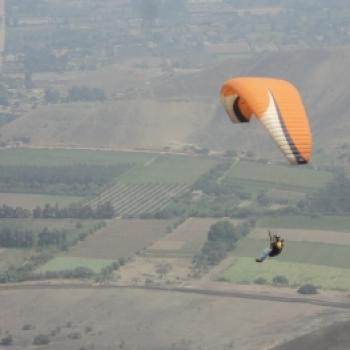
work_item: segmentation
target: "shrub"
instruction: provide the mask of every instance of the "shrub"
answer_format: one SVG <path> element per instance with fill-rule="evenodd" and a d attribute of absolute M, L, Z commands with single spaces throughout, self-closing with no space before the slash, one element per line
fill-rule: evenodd
<path fill-rule="evenodd" d="M 41 334 L 36 336 L 35 336 L 33 340 L 33 345 L 46 345 L 50 343 L 50 340 L 48 335 Z"/>
<path fill-rule="evenodd" d="M 286 277 L 281 275 L 278 275 L 274 277 L 272 281 L 274 285 L 283 286 L 288 286 L 289 282 L 287 278 Z"/>
<path fill-rule="evenodd" d="M 25 324 L 22 328 L 22 330 L 26 330 L 25 331 L 34 329 L 35 327 L 33 325 L 29 324 Z"/>
<path fill-rule="evenodd" d="M 296 291 L 300 294 L 317 294 L 318 292 L 316 286 L 315 286 L 312 284 L 305 284 L 303 285 Z"/>
<path fill-rule="evenodd" d="M 70 333 L 68 336 L 68 338 L 74 340 L 81 339 L 82 335 L 81 337 L 81 333 L 77 332 L 72 332 L 74 333 Z"/>
<path fill-rule="evenodd" d="M 256 284 L 263 285 L 268 283 L 268 282 L 265 278 L 261 277 L 259 277 L 255 279 L 254 282 Z"/>
<path fill-rule="evenodd" d="M 7 335 L 7 336 L 1 339 L 0 344 L 0 345 L 4 346 L 8 346 L 12 345 L 13 341 L 13 339 L 12 335 Z"/>

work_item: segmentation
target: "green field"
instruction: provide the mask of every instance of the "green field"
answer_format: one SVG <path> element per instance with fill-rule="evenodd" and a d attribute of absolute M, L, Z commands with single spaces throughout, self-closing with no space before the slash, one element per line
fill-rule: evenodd
<path fill-rule="evenodd" d="M 34 249 L 27 248 L 25 249 L 14 249 L 0 248 L 0 272 L 3 272 L 9 269 L 10 267 L 15 268 L 22 266 L 25 262 L 27 260 L 31 257 L 35 255 L 35 253 Z"/>
<path fill-rule="evenodd" d="M 273 259 L 274 261 L 278 261 L 300 263 L 346 268 L 350 268 L 350 246 L 331 244 L 327 244 L 316 242 L 295 242 L 287 241 L 282 255 Z M 268 246 L 268 241 L 255 239 L 246 238 L 239 241 L 233 253 L 234 256 L 247 257 L 251 257 L 252 259 L 260 254 L 264 248 Z"/>
<path fill-rule="evenodd" d="M 271 189 L 273 186 L 288 189 L 296 189 L 300 188 L 313 190 L 321 187 L 328 183 L 332 179 L 333 175 L 331 173 L 323 171 L 317 171 L 310 168 L 304 167 L 276 165 L 267 164 L 249 161 L 239 161 L 228 173 L 224 181 L 233 182 L 244 187 L 249 191 L 250 185 L 254 191 L 267 189 Z"/>
<path fill-rule="evenodd" d="M 93 259 L 87 258 L 69 257 L 60 256 L 51 260 L 47 263 L 35 271 L 41 273 L 45 272 L 56 271 L 58 272 L 63 271 L 74 270 L 75 268 L 82 267 L 90 269 L 96 273 L 99 273 L 103 268 L 112 264 L 115 260 L 101 259 Z"/>
<path fill-rule="evenodd" d="M 301 285 L 305 283 L 311 283 L 323 288 L 330 289 L 350 289 L 350 247 L 336 244 L 327 244 L 316 242 L 287 242 L 284 250 L 281 256 L 268 260 L 260 265 L 254 261 L 268 245 L 268 240 L 251 239 L 246 238 L 239 241 L 232 254 L 236 258 L 234 264 L 225 271 L 219 278 L 230 282 L 241 283 L 253 283 L 258 278 L 263 278 L 272 284 L 272 279 L 277 275 L 282 275 L 287 278 L 291 286 Z"/>
<path fill-rule="evenodd" d="M 158 183 L 161 184 L 188 184 L 192 183 L 201 175 L 217 164 L 216 160 L 205 157 L 197 157 L 174 155 L 160 155 L 151 161 L 142 165 L 138 165 L 118 178 L 118 181 L 123 183 L 130 184 Z"/>
<path fill-rule="evenodd" d="M 258 278 L 265 278 L 270 284 L 275 276 L 282 275 L 288 279 L 290 286 L 298 286 L 307 283 L 311 283 L 321 288 L 328 289 L 337 289 L 350 290 L 350 269 L 314 265 L 310 264 L 295 263 L 280 261 L 273 261 L 271 260 L 262 264 L 257 264 L 252 258 L 240 257 L 234 264 L 223 273 L 221 277 L 230 282 L 241 283 L 252 283 Z"/>
<path fill-rule="evenodd" d="M 155 155 L 151 153 L 135 152 L 98 151 L 88 150 L 62 150 L 57 149 L 53 150 L 47 149 L 10 149 L 8 150 L 0 150 L 0 165 L 5 166 L 9 165 L 14 166 L 18 165 L 25 166 L 58 166 L 78 164 L 95 165 L 113 165 L 123 163 L 135 163 L 142 164 L 152 159 Z"/>
<path fill-rule="evenodd" d="M 321 230 L 328 231 L 326 230 L 345 232 L 350 232 L 350 217 L 346 216 L 322 216 L 318 217 L 302 216 L 280 216 L 276 217 L 265 217 L 257 221 L 257 227 L 278 228 L 308 229 Z"/>

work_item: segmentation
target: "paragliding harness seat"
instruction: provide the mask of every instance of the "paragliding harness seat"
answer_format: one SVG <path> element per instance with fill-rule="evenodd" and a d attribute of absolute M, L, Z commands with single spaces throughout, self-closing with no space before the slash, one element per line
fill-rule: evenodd
<path fill-rule="evenodd" d="M 280 254 L 281 253 L 284 246 L 284 240 L 279 237 L 280 236 L 275 235 L 271 235 L 271 233 L 269 230 L 270 244 L 270 250 L 269 257 L 274 257 Z"/>

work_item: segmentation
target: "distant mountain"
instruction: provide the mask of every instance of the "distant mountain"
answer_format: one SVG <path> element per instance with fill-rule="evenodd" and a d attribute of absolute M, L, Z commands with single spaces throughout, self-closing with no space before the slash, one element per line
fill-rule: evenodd
<path fill-rule="evenodd" d="M 253 75 L 272 76 L 290 80 L 301 90 L 310 119 L 314 137 L 315 149 L 327 149 L 349 141 L 350 125 L 349 111 L 350 107 L 350 71 L 348 67 L 350 60 L 350 49 L 346 48 L 305 50 L 259 54 L 252 58 L 240 58 L 228 60 L 212 68 L 193 73 L 175 72 L 172 76 L 145 83 L 143 87 L 136 86 L 138 92 L 130 94 L 117 100 L 100 103 L 71 104 L 42 106 L 0 129 L 2 141 L 21 136 L 29 136 L 34 144 L 75 144 L 87 146 L 117 146 L 161 148 L 165 146 L 188 144 L 195 144 L 213 149 L 228 149 L 249 150 L 265 157 L 276 156 L 282 158 L 266 133 L 255 120 L 248 125 L 234 125 L 228 120 L 219 100 L 219 91 L 223 81 L 235 76 Z M 109 78 L 118 81 L 118 75 L 114 74 Z"/>
<path fill-rule="evenodd" d="M 195 101 L 201 99 L 212 99 L 214 94 L 218 95 L 221 84 L 224 80 L 237 76 L 270 76 L 290 80 L 301 90 L 305 105 L 309 115 L 314 138 L 315 149 L 333 147 L 344 142 L 349 142 L 350 126 L 349 112 L 350 108 L 350 71 L 348 67 L 350 60 L 350 49 L 346 48 L 326 49 L 302 50 L 258 55 L 253 59 L 229 60 L 212 69 L 189 76 L 181 79 L 177 78 L 160 87 L 159 94 L 162 95 L 171 93 L 175 96 L 182 94 L 189 96 Z M 219 104 L 216 111 L 206 125 L 207 118 L 203 118 L 203 123 L 200 130 L 194 130 L 191 140 L 209 147 L 235 148 L 239 147 L 269 151 L 276 150 L 258 123 L 251 125 L 231 125 L 225 118 L 225 113 Z"/>

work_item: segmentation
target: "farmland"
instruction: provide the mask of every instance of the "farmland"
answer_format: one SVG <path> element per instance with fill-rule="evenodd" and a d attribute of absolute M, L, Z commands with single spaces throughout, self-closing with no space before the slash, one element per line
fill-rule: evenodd
<path fill-rule="evenodd" d="M 268 283 L 272 283 L 272 279 L 276 276 L 281 275 L 285 276 L 288 280 L 291 286 L 298 286 L 305 283 L 311 283 L 325 289 L 337 289 L 350 290 L 350 270 L 346 268 L 339 268 L 328 266 L 324 266 L 309 264 L 285 262 L 286 261 L 271 261 L 267 264 L 264 265 L 258 264 L 252 258 L 244 257 L 239 257 L 231 267 L 222 274 L 222 277 L 228 281 L 236 283 L 251 283 L 260 278 L 266 279 Z"/>
<path fill-rule="evenodd" d="M 124 163 L 138 163 L 142 164 L 153 158 L 153 154 L 149 153 L 105 151 L 64 149 L 32 149 L 20 148 L 18 149 L 5 149 L 0 150 L 0 165 L 9 166 L 23 165 L 34 166 L 59 166 L 79 164 L 85 164 L 89 165 L 93 164 L 102 165 L 112 165 Z"/>
<path fill-rule="evenodd" d="M 346 232 L 350 232 L 350 218 L 347 216 L 315 216 L 313 217 L 300 215 L 296 216 L 287 216 L 265 217 L 258 220 L 257 225 L 260 227 L 272 228 L 270 227 L 281 228 L 310 229 L 328 231 L 326 230 L 335 231 Z"/>
<path fill-rule="evenodd" d="M 179 196 L 189 191 L 191 184 L 201 175 L 217 164 L 217 161 L 206 157 L 192 157 L 161 155 L 153 158 L 149 161 L 142 165 L 137 165 L 127 172 L 123 174 L 117 179 L 117 183 L 103 192 L 98 196 L 87 202 L 93 207 L 107 201 L 112 204 L 118 216 L 138 216 L 146 213 L 151 214 L 166 207 L 172 198 Z"/>
<path fill-rule="evenodd" d="M 236 183 L 248 190 L 251 186 L 253 191 L 275 188 L 279 188 L 283 189 L 308 191 L 320 188 L 332 179 L 332 174 L 324 171 L 316 171 L 310 168 L 303 168 L 272 164 L 267 164 L 255 162 L 243 161 L 239 161 L 236 165 L 232 167 L 230 172 L 226 176 L 224 181 Z"/>
<path fill-rule="evenodd" d="M 350 262 L 348 258 L 350 253 L 350 246 L 345 245 L 327 244 L 316 242 L 299 242 L 287 241 L 285 250 L 281 256 L 277 257 L 273 260 L 287 262 L 304 263 L 316 265 L 331 266 L 335 267 L 348 268 L 350 269 Z M 244 239 L 239 242 L 233 254 L 236 256 L 249 257 L 254 257 L 259 254 L 267 244 L 267 240 L 248 239 Z"/>
<path fill-rule="evenodd" d="M 20 207 L 31 210 L 37 206 L 44 207 L 45 204 L 49 204 L 53 206 L 57 203 L 60 207 L 67 206 L 73 203 L 76 203 L 82 200 L 82 197 L 70 196 L 48 195 L 30 194 L 8 193 L 0 193 L 0 206 L 5 205 L 16 207 Z"/>
<path fill-rule="evenodd" d="M 210 226 L 218 221 L 218 219 L 208 218 L 189 218 L 175 229 L 172 233 L 161 239 L 156 242 L 145 251 L 145 255 L 151 257 L 151 256 L 158 257 L 185 257 L 192 258 L 195 254 L 199 252 L 207 237 Z M 233 223 L 237 223 L 239 220 L 229 220 Z"/>
<path fill-rule="evenodd" d="M 326 231 L 325 226 L 321 231 L 322 219 L 315 230 L 315 221 L 311 218 L 302 217 L 300 221 L 296 217 L 294 222 L 300 224 L 293 226 L 300 228 L 287 229 L 284 221 L 289 222 L 286 217 L 282 220 L 270 221 L 268 227 L 282 235 L 286 240 L 286 246 L 281 256 L 277 257 L 262 264 L 257 264 L 254 260 L 268 244 L 266 229 L 258 227 L 246 238 L 238 242 L 237 246 L 231 255 L 235 258 L 233 264 L 220 276 L 225 280 L 236 283 L 252 283 L 259 278 L 263 279 L 270 283 L 275 276 L 282 275 L 287 278 L 290 286 L 306 283 L 312 283 L 322 288 L 329 289 L 350 289 L 350 264 L 348 258 L 350 254 L 350 236 L 348 221 L 344 218 L 343 222 L 337 222 L 338 217 L 323 218 L 323 222 L 328 222 L 327 227 L 332 227 L 333 231 Z M 343 228 L 343 232 L 338 230 Z"/>
<path fill-rule="evenodd" d="M 78 258 L 62 256 L 58 256 L 39 268 L 36 272 L 64 271 L 68 270 L 72 270 L 76 268 L 82 267 L 87 268 L 91 270 L 96 273 L 98 273 L 105 267 L 113 263 L 113 260 L 103 259 L 98 259 Z"/>
<path fill-rule="evenodd" d="M 82 222 L 78 220 L 53 220 L 15 219 L 2 219 L 0 222 L 0 229 L 8 228 L 12 230 L 29 230 L 34 232 L 34 236 L 45 228 L 49 230 L 61 230 L 67 232 L 67 244 L 69 245 L 77 241 L 82 234 L 90 234 L 103 225 L 102 221 L 92 220 Z M 44 251 L 31 248 L 20 249 L 7 248 L 1 249 L 0 258 L 0 272 L 4 272 L 9 268 L 16 268 L 20 267 L 33 256 L 37 256 Z M 55 251 L 52 247 L 45 250 L 49 254 L 53 254 Z"/>
<path fill-rule="evenodd" d="M 173 184 L 192 184 L 199 176 L 208 171 L 217 164 L 217 160 L 206 157 L 196 157 L 172 155 L 160 155 L 142 166 L 137 167 L 133 169 L 119 179 L 120 182 L 130 184 L 150 183 Z"/>
<path fill-rule="evenodd" d="M 200 251 L 202 246 L 207 239 L 208 232 L 211 225 L 218 221 L 218 219 L 210 218 L 188 218 L 169 233 L 160 237 L 151 244 L 137 256 L 132 259 L 127 265 L 123 266 L 118 274 L 120 280 L 124 283 L 135 283 L 135 281 L 143 283 L 149 278 L 154 282 L 163 282 L 165 276 L 156 272 L 160 266 L 166 267 L 166 280 L 170 283 L 188 281 L 192 272 L 192 258 Z M 234 223 L 240 222 L 237 220 L 230 220 Z"/>
<path fill-rule="evenodd" d="M 66 254 L 71 257 L 102 259 L 115 259 L 123 257 L 128 258 L 135 254 L 165 235 L 173 221 L 163 220 L 143 220 L 135 219 L 131 220 L 121 219 L 114 219 L 105 227 L 98 231 L 93 235 L 89 237 L 84 241 L 80 242 Z"/>
<path fill-rule="evenodd" d="M 86 202 L 94 208 L 105 202 L 110 202 L 113 206 L 117 216 L 137 216 L 146 213 L 152 213 L 163 208 L 168 205 L 169 201 L 176 196 L 186 193 L 189 189 L 189 186 L 185 185 L 171 184 L 173 185 L 155 184 L 147 184 L 129 185 L 118 182 L 117 184 L 109 188 L 94 199 Z"/>

